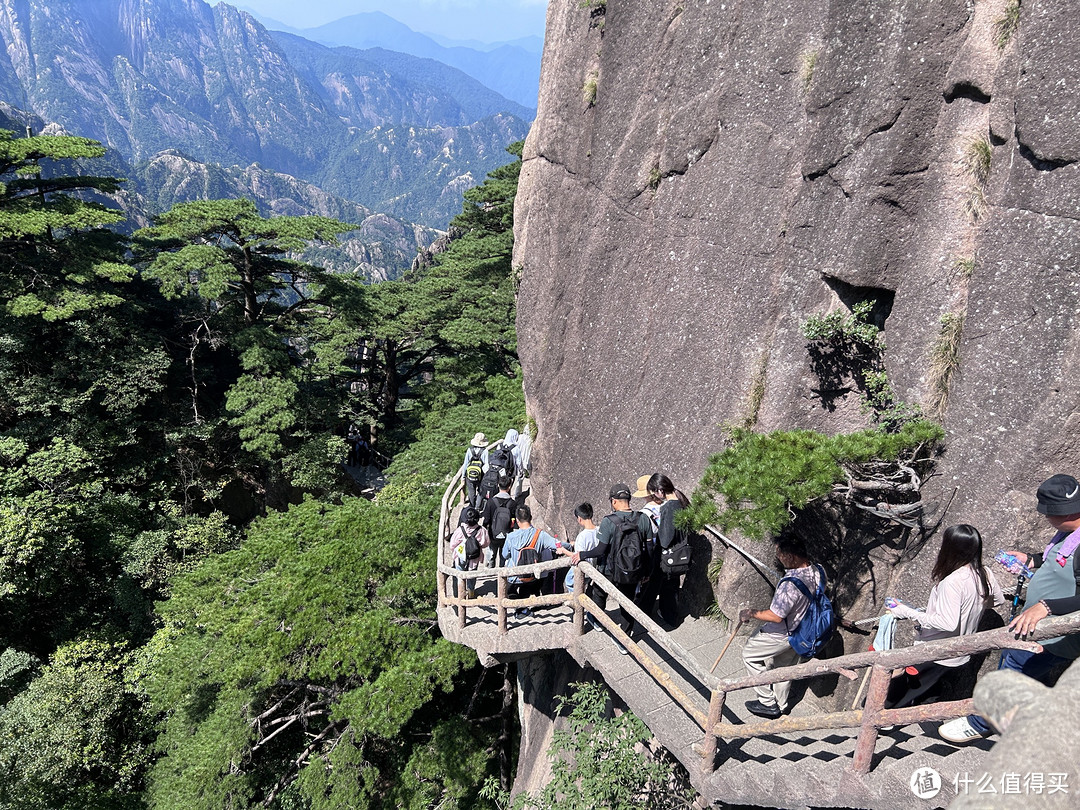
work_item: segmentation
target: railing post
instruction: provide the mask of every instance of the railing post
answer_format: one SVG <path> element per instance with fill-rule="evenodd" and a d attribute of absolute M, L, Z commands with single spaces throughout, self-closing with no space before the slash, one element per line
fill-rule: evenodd
<path fill-rule="evenodd" d="M 498 575 L 497 585 L 498 607 L 498 631 L 500 635 L 507 633 L 507 610 L 506 603 L 508 586 L 506 575 L 500 572 Z"/>
<path fill-rule="evenodd" d="M 581 600 L 584 595 L 585 589 L 585 579 L 584 572 L 579 569 L 575 572 L 573 592 L 574 600 L 573 604 L 574 616 L 573 620 L 575 636 L 580 636 L 584 634 L 584 607 Z"/>
<path fill-rule="evenodd" d="M 702 748 L 702 770 L 704 774 L 712 774 L 715 770 L 715 762 L 718 739 L 714 731 L 722 716 L 722 712 L 726 698 L 726 692 L 722 690 L 714 690 L 711 695 L 709 713 Z"/>
<path fill-rule="evenodd" d="M 862 716 L 862 723 L 856 745 L 851 768 L 853 772 L 863 776 L 870 771 L 878 734 L 879 715 L 883 708 L 888 691 L 892 672 L 891 668 L 873 665 L 865 706 Z"/>
<path fill-rule="evenodd" d="M 466 607 L 465 602 L 467 598 L 468 588 L 468 581 L 462 576 L 455 576 L 456 588 L 456 592 L 461 601 L 458 607 L 458 622 L 459 628 L 464 628 L 466 624 Z"/>

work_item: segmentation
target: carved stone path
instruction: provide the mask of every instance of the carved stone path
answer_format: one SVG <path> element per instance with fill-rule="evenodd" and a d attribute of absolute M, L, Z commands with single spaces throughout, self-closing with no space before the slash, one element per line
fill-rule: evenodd
<path fill-rule="evenodd" d="M 596 669 L 614 692 L 647 724 L 661 744 L 685 765 L 697 790 L 709 801 L 783 808 L 833 807 L 919 810 L 945 806 L 956 796 L 952 780 L 957 776 L 981 777 L 981 763 L 992 742 L 982 741 L 959 749 L 936 737 L 936 723 L 908 726 L 878 737 L 872 771 L 864 778 L 849 771 L 858 729 L 804 732 L 719 743 L 716 772 L 705 775 L 691 745 L 701 741 L 704 732 L 632 656 L 620 654 L 610 635 L 595 629 L 580 637 L 573 636 L 570 607 L 562 606 L 537 610 L 532 617 L 509 618 L 507 634 L 499 636 L 495 607 L 469 608 L 467 627 L 459 629 L 456 611 L 444 607 L 440 612 L 440 624 L 447 639 L 473 647 L 487 664 L 565 649 L 579 664 Z M 708 670 L 727 638 L 715 621 L 689 617 L 670 635 Z M 704 712 L 708 712 L 709 693 L 651 639 L 634 637 Z M 942 780 L 941 792 L 933 799 L 918 799 L 909 786 L 913 772 L 928 766 L 936 769 Z M 728 722 L 747 722 L 754 719 L 744 709 L 745 701 L 753 698 L 752 690 L 735 693 L 723 712 Z M 715 673 L 722 676 L 742 673 L 740 635 L 727 652 Z M 825 711 L 809 688 L 791 711 L 796 717 Z M 793 686 L 793 698 L 801 694 L 802 684 Z"/>

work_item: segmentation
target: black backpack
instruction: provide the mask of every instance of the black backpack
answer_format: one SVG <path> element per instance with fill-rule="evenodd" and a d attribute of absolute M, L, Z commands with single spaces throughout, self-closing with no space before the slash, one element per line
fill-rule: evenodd
<path fill-rule="evenodd" d="M 480 481 L 484 475 L 482 454 L 474 450 L 471 454 L 465 469 L 465 479 L 474 484 Z"/>
<path fill-rule="evenodd" d="M 479 492 L 482 499 L 486 500 L 494 496 L 499 490 L 498 482 L 499 470 L 493 466 L 489 466 L 488 471 L 484 474 L 479 488 Z"/>
<path fill-rule="evenodd" d="M 629 516 L 617 512 L 609 515 L 615 532 L 608 542 L 607 567 L 608 575 L 613 583 L 622 585 L 635 583 L 640 580 L 645 560 L 644 542 L 637 523 L 637 512 Z"/>
<path fill-rule="evenodd" d="M 511 499 L 496 498 L 492 501 L 494 505 L 491 514 L 490 524 L 488 528 L 493 539 L 505 540 L 506 536 L 513 530 L 514 516 L 512 508 L 515 502 Z"/>
<path fill-rule="evenodd" d="M 516 565 L 520 566 L 525 565 L 531 565 L 541 562 L 540 554 L 537 548 L 537 544 L 540 532 L 540 528 L 535 528 L 528 544 L 521 548 L 518 554 Z M 519 578 L 522 583 L 535 581 L 535 577 L 530 574 L 523 574 Z"/>
<path fill-rule="evenodd" d="M 489 469 L 504 470 L 506 475 L 512 478 L 515 473 L 515 466 L 511 449 L 501 444 L 489 452 Z"/>
<path fill-rule="evenodd" d="M 465 543 L 464 548 L 466 560 L 470 561 L 478 559 L 482 556 L 483 552 L 479 542 L 480 533 L 484 530 L 481 526 L 476 526 L 474 531 L 470 536 L 468 528 L 462 530 L 465 537 Z"/>

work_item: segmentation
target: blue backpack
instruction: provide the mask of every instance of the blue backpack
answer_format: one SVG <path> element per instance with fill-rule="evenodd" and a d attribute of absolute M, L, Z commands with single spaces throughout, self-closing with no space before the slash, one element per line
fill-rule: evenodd
<path fill-rule="evenodd" d="M 831 637 L 835 629 L 837 621 L 831 602 L 825 593 L 825 573 L 820 565 L 815 565 L 819 573 L 819 582 L 816 593 L 812 594 L 806 584 L 798 577 L 783 577 L 777 587 L 785 581 L 791 581 L 809 601 L 809 606 L 801 622 L 787 638 L 790 645 L 801 657 L 812 657 L 817 655 Z"/>

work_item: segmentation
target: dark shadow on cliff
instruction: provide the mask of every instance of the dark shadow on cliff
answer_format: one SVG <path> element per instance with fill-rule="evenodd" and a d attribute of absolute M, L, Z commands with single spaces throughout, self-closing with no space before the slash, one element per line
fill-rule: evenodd
<path fill-rule="evenodd" d="M 883 371 L 882 344 L 862 342 L 854 333 L 845 327 L 827 339 L 812 340 L 806 344 L 811 369 L 820 384 L 811 391 L 821 402 L 824 409 L 830 412 L 835 411 L 838 401 L 854 391 L 864 397 L 869 394 L 865 377 L 867 372 Z M 893 307 L 895 291 L 885 288 L 853 285 L 834 277 L 825 275 L 822 279 L 849 312 L 854 311 L 857 305 L 867 302 L 873 305 L 865 318 L 865 323 L 883 331 Z"/>
<path fill-rule="evenodd" d="M 879 592 L 872 554 L 888 550 L 897 559 L 905 552 L 911 553 L 925 542 L 921 532 L 874 515 L 837 498 L 830 498 L 812 505 L 801 512 L 791 528 L 805 541 L 811 559 L 822 564 L 829 580 L 830 597 L 841 617 L 860 597 L 868 586 L 871 590 L 869 596 L 872 603 L 878 603 L 886 595 Z"/>
<path fill-rule="evenodd" d="M 688 616 L 699 618 L 705 615 L 714 598 L 712 587 L 708 574 L 709 565 L 712 559 L 713 549 L 711 544 L 705 536 L 695 533 L 691 538 L 691 562 L 690 569 L 684 577 L 679 596 L 679 614 L 675 617 L 677 626 Z"/>

